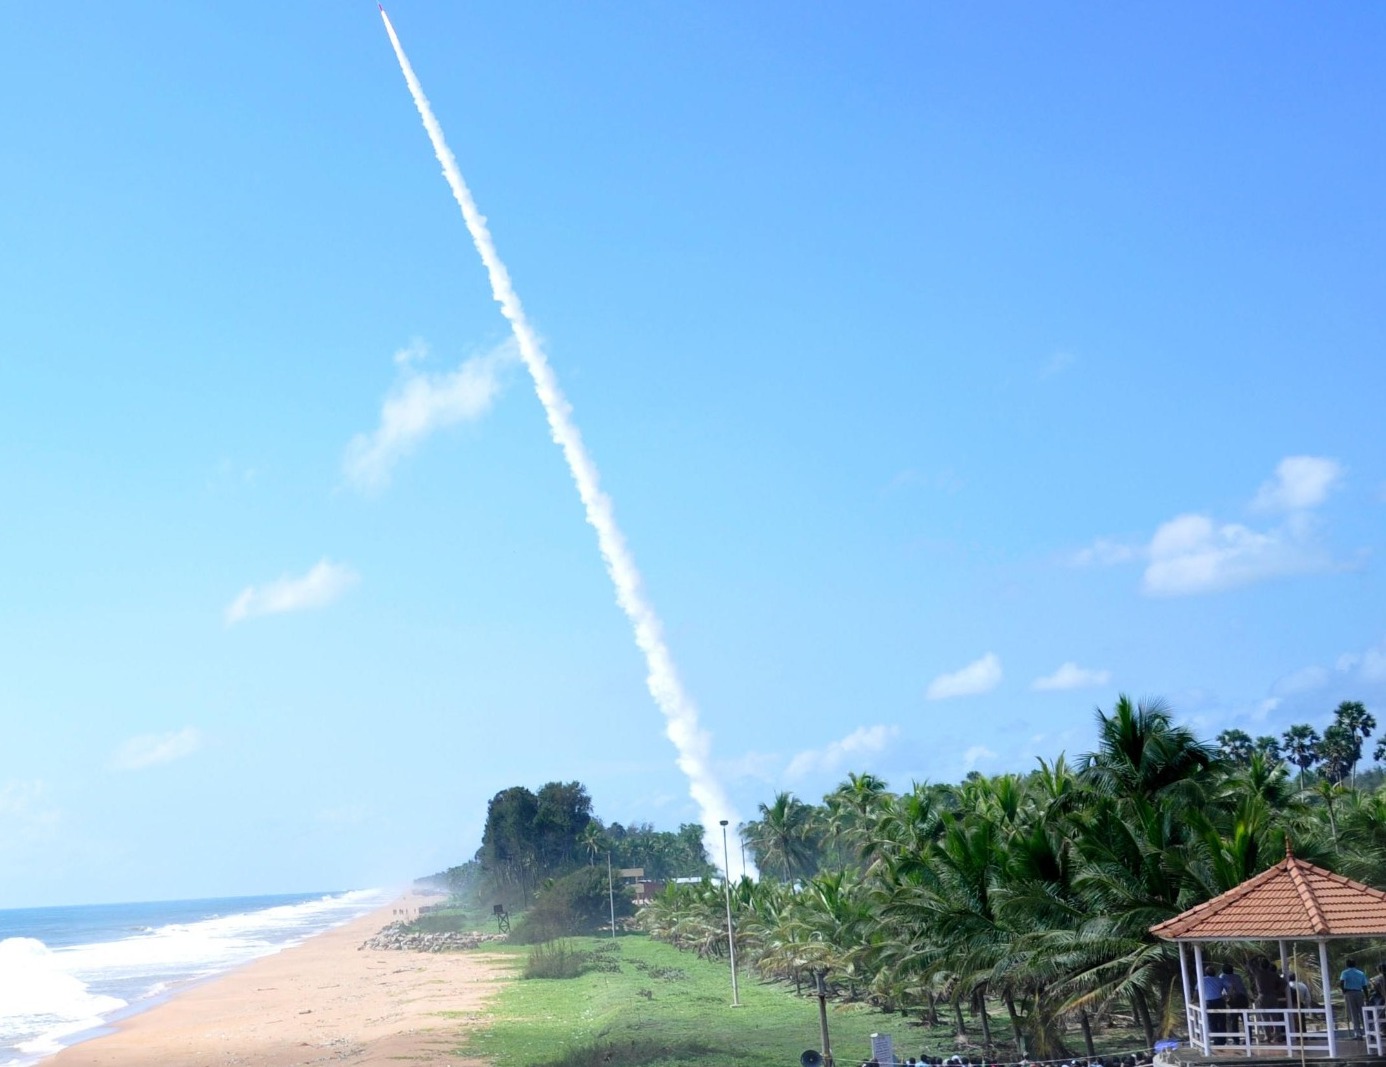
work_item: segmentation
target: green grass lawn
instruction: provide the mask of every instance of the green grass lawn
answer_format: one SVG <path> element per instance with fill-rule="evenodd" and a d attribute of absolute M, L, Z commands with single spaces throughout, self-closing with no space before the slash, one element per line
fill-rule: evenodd
<path fill-rule="evenodd" d="M 610 938 L 574 938 L 567 944 L 578 951 L 606 951 L 609 970 L 590 971 L 574 979 L 533 979 L 510 982 L 487 1012 L 494 1021 L 461 1051 L 503 1067 L 587 1067 L 588 1063 L 614 1067 L 667 1067 L 695 1062 L 762 1067 L 796 1067 L 802 1051 L 820 1046 L 817 999 L 794 996 L 792 988 L 762 983 L 743 973 L 739 978 L 741 1007 L 732 1008 L 728 964 L 702 960 L 640 935 L 619 937 L 614 954 Z M 919 1053 L 922 1046 L 951 1051 L 951 1033 L 945 1028 L 932 1033 L 897 1015 L 887 1015 L 860 1005 L 834 1005 L 828 1007 L 831 1040 L 839 1067 L 854 1067 L 869 1057 L 871 1032 L 891 1033 L 901 1056 Z M 502 949 L 514 957 L 517 974 L 522 970 L 527 949 Z"/>

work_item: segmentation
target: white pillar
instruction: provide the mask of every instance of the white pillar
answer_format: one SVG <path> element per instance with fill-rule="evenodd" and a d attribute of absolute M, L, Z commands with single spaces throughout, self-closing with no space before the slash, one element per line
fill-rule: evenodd
<path fill-rule="evenodd" d="M 1186 1027 L 1192 1043 L 1192 1035 L 1194 1031 L 1194 1005 L 1187 967 L 1187 956 L 1185 943 L 1177 942 L 1179 953 L 1182 984 L 1186 1008 Z"/>
<path fill-rule="evenodd" d="M 1284 1031 L 1286 1055 L 1291 1055 L 1293 1046 L 1293 1036 L 1296 1031 L 1292 1029 L 1290 1023 L 1291 1017 L 1290 997 L 1287 980 L 1286 1001 L 1284 1020 L 1285 1024 Z M 1283 939 L 1278 942 L 1280 965 L 1280 973 L 1283 977 L 1288 975 L 1288 957 L 1286 943 Z M 1302 1025 L 1302 1016 L 1295 1021 Z"/>
<path fill-rule="evenodd" d="M 1328 1058 L 1336 1058 L 1338 1054 L 1336 1036 L 1336 1027 L 1331 996 L 1331 979 L 1329 967 L 1327 944 L 1325 940 L 1319 940 L 1319 949 L 1322 989 L 1328 1039 Z"/>
<path fill-rule="evenodd" d="M 1196 972 L 1195 976 L 1198 986 L 1199 994 L 1198 998 L 1202 1038 L 1201 1047 L 1205 1055 L 1211 1055 L 1211 1039 L 1209 1029 L 1208 1011 L 1203 982 L 1204 970 L 1204 963 L 1201 943 L 1195 941 L 1194 946 L 1195 968 Z"/>

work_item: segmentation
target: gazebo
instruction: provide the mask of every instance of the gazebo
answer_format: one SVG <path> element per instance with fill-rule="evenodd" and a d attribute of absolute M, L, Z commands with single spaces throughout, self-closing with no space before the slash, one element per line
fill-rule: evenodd
<path fill-rule="evenodd" d="M 1190 1043 L 1212 1056 L 1216 1037 L 1244 1050 L 1246 1055 L 1325 1053 L 1331 1058 L 1340 1055 L 1328 954 L 1328 941 L 1352 938 L 1386 937 L 1386 893 L 1295 858 L 1288 848 L 1285 860 L 1225 893 L 1151 928 L 1151 934 L 1178 945 Z M 1321 1008 L 1301 1004 L 1293 1007 L 1224 1009 L 1225 1025 L 1218 1030 L 1210 1029 L 1209 1011 L 1199 978 L 1204 972 L 1203 944 L 1236 941 L 1277 941 L 1281 974 L 1289 972 L 1290 943 L 1316 942 L 1321 984 Z M 1367 1009 L 1367 1051 L 1382 1053 L 1380 1009 Z"/>

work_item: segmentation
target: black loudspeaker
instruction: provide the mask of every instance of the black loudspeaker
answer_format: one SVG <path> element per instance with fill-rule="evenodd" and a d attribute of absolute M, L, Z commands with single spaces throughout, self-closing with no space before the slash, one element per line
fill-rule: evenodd
<path fill-rule="evenodd" d="M 800 1060 L 801 1067 L 820 1067 L 823 1063 L 823 1057 L 819 1051 L 812 1049 L 804 1051 L 801 1055 Z"/>

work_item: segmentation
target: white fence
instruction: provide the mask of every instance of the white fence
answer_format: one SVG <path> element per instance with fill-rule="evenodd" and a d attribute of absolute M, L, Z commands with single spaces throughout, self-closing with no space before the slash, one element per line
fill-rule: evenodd
<path fill-rule="evenodd" d="M 1274 1050 L 1294 1055 L 1316 1053 L 1328 1054 L 1330 1047 L 1325 1008 L 1230 1009 L 1208 1011 L 1208 1033 L 1204 1034 L 1202 1014 L 1195 1005 L 1188 1014 L 1191 1045 L 1242 1049 L 1248 1057 Z M 1381 1009 L 1365 1009 L 1376 1014 L 1376 1034 L 1380 1043 L 1382 1028 Z M 1373 1023 L 1368 1021 L 1368 1052 L 1372 1051 L 1370 1034 Z"/>
<path fill-rule="evenodd" d="M 1386 1013 L 1386 1007 L 1380 1006 L 1365 1006 L 1363 1010 L 1366 1048 L 1368 1054 L 1381 1056 L 1386 1053 L 1383 1049 L 1383 1027 L 1386 1023 L 1382 1016 Z"/>

